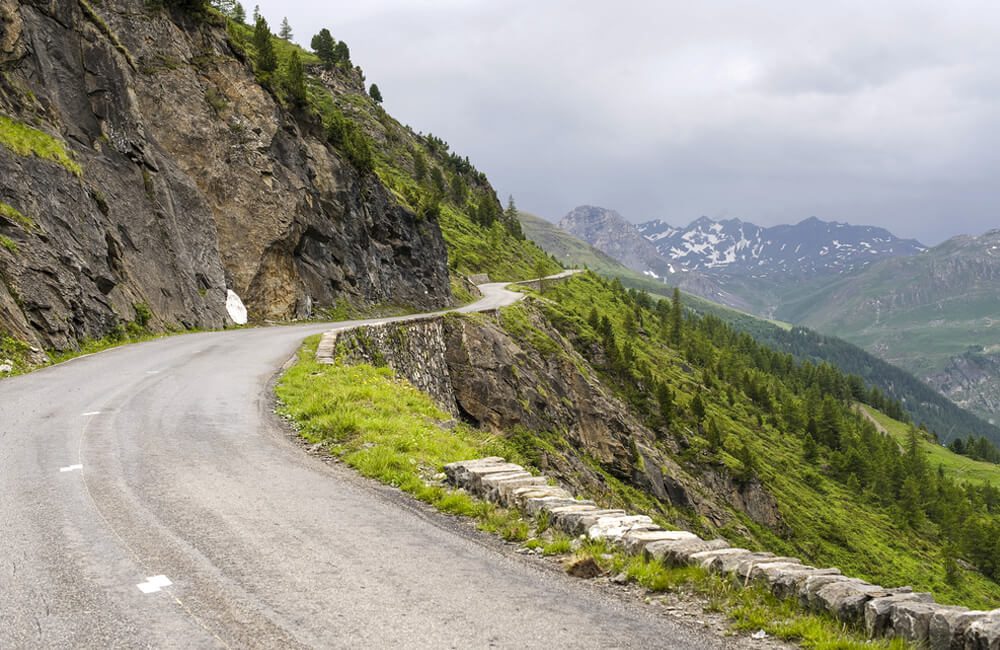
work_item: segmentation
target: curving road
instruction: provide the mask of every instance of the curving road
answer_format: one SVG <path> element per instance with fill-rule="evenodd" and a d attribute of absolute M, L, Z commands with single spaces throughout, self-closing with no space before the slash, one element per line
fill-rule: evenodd
<path fill-rule="evenodd" d="M 655 613 L 520 557 L 451 518 L 433 513 L 394 491 L 358 478 L 350 471 L 305 454 L 272 413 L 270 380 L 306 336 L 330 328 L 329 323 L 184 335 L 119 348 L 0 382 L 0 648 L 79 647 L 289 648 L 300 647 L 716 647 L 723 643 Z M 483 286 L 485 298 L 461 311 L 496 308 L 520 297 L 496 284 Z"/>

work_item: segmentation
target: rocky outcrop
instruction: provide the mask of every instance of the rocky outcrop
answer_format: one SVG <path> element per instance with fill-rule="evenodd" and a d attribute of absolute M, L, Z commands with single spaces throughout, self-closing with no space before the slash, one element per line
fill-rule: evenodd
<path fill-rule="evenodd" d="M 943 370 L 926 377 L 927 383 L 961 407 L 976 413 L 992 424 L 1000 423 L 1000 350 L 1000 346 L 993 345 L 989 354 L 983 350 L 970 351 L 962 355 L 951 358 Z"/>
<path fill-rule="evenodd" d="M 285 110 L 255 78 L 245 58 L 233 47 L 222 27 L 167 12 L 141 0 L 104 0 L 100 3 L 0 0 L 0 111 L 19 125 L 29 125 L 68 153 L 79 169 L 0 145 L 0 201 L 30 220 L 26 223 L 0 217 L 0 234 L 14 244 L 0 249 L 0 329 L 43 348 L 67 348 L 82 338 L 103 336 L 148 307 L 151 327 L 221 327 L 229 322 L 225 307 L 228 289 L 242 297 L 253 320 L 303 318 L 343 300 L 365 303 L 391 302 L 428 308 L 450 303 L 445 246 L 436 222 L 422 220 L 398 205 L 373 174 L 361 174 L 328 144 L 314 117 Z"/>
<path fill-rule="evenodd" d="M 836 568 L 817 568 L 802 564 L 798 559 L 731 547 L 724 539 L 704 540 L 687 531 L 663 530 L 648 517 L 601 509 L 591 501 L 574 499 L 570 491 L 501 458 L 493 457 L 452 463 L 444 467 L 450 483 L 484 499 L 534 515 L 545 513 L 551 525 L 567 533 L 605 541 L 619 549 L 673 566 L 695 566 L 731 578 L 735 585 L 761 584 L 779 598 L 795 599 L 803 608 L 832 616 L 844 623 L 866 631 L 871 638 L 898 638 L 928 650 L 983 649 L 1000 647 L 1000 610 L 976 612 L 960 607 L 936 604 L 929 594 L 913 593 L 909 587 L 887 588 L 843 575 Z"/>

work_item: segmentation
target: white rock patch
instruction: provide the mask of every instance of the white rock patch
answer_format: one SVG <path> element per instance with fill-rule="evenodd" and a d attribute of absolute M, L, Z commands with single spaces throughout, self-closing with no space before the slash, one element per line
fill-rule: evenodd
<path fill-rule="evenodd" d="M 227 290 L 226 308 L 229 315 L 233 322 L 239 325 L 245 325 L 248 321 L 248 315 L 247 310 L 240 297 L 233 290 Z"/>

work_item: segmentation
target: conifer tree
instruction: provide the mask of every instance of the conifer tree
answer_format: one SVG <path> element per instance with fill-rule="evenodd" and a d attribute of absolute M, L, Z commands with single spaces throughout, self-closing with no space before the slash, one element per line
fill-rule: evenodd
<path fill-rule="evenodd" d="M 418 147 L 413 150 L 414 176 L 417 181 L 422 183 L 427 174 L 427 168 L 426 161 L 422 152 Z"/>
<path fill-rule="evenodd" d="M 706 413 L 705 405 L 700 391 L 698 391 L 691 400 L 691 411 L 699 425 L 704 420 Z"/>
<path fill-rule="evenodd" d="M 239 2 L 235 2 L 232 12 L 231 17 L 234 21 L 240 24 L 246 24 L 246 12 L 244 6 Z"/>
<path fill-rule="evenodd" d="M 676 347 L 680 345 L 682 336 L 682 323 L 683 317 L 681 299 L 679 288 L 674 287 L 671 305 L 670 324 L 671 322 L 670 337 L 671 344 Z"/>
<path fill-rule="evenodd" d="M 258 23 L 262 16 L 261 14 L 259 5 L 255 5 L 253 10 L 252 19 L 255 25 Z"/>
<path fill-rule="evenodd" d="M 293 38 L 293 34 L 292 29 L 286 16 L 282 21 L 279 31 L 279 37 L 284 40 L 289 41 Z"/>
<path fill-rule="evenodd" d="M 333 51 L 334 53 L 333 58 L 335 63 L 339 64 L 348 65 L 350 64 L 350 54 L 348 45 L 343 40 L 336 43 Z"/>
<path fill-rule="evenodd" d="M 311 46 L 316 55 L 318 56 L 327 68 L 332 67 L 336 61 L 335 54 L 336 43 L 328 29 L 324 28 L 311 39 Z"/>
<path fill-rule="evenodd" d="M 383 100 L 383 97 L 377 84 L 373 83 L 369 89 L 369 94 L 372 99 L 378 104 L 382 104 Z"/>
<path fill-rule="evenodd" d="M 294 102 L 299 105 L 304 104 L 307 98 L 305 79 L 305 71 L 298 52 L 299 51 L 293 50 L 289 58 L 286 71 L 285 85 L 289 95 Z"/>
<path fill-rule="evenodd" d="M 264 73 L 273 73 L 277 68 L 277 58 L 271 40 L 272 35 L 266 20 L 262 17 L 258 17 L 255 24 L 253 38 L 252 42 L 257 55 L 256 60 L 257 70 Z"/>

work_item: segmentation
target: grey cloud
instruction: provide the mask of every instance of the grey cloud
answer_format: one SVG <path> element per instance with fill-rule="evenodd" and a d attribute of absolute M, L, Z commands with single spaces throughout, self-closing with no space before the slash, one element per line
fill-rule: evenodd
<path fill-rule="evenodd" d="M 702 216 L 734 216 L 766 224 L 812 217 L 881 225 L 932 243 L 961 231 L 980 232 L 997 225 L 999 162 L 993 135 L 1000 127 L 1000 75 L 994 68 L 1000 49 L 993 27 L 1000 18 L 1000 6 L 984 2 L 924 3 L 911 1 L 808 3 L 774 0 L 770 2 L 653 2 L 429 0 L 357 3 L 261 1 L 262 12 L 275 24 L 286 13 L 302 43 L 323 25 L 350 44 L 353 58 L 382 89 L 389 112 L 420 131 L 437 133 L 489 174 L 501 195 L 514 194 L 519 206 L 555 220 L 580 202 L 607 205 L 636 220 L 658 217 L 680 223 Z"/>

